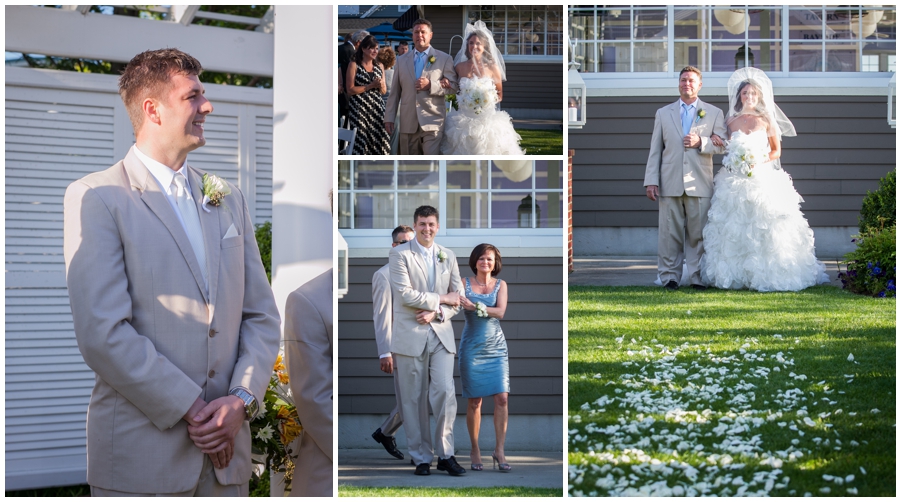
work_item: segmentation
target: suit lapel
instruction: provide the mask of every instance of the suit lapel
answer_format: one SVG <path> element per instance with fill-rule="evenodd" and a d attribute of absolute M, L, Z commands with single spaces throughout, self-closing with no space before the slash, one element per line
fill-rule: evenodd
<path fill-rule="evenodd" d="M 209 296 L 208 300 L 211 305 L 215 304 L 218 281 L 221 245 L 220 238 L 220 225 L 219 218 L 223 207 L 209 206 L 210 212 L 204 211 L 202 207 L 203 198 L 202 187 L 202 174 L 188 165 L 192 195 L 196 205 L 203 236 L 209 275 Z M 227 203 L 224 199 L 223 205 Z"/>
<path fill-rule="evenodd" d="M 674 121 L 675 126 L 677 131 L 679 131 L 679 136 L 682 137 L 682 132 L 683 130 L 681 122 L 681 99 L 672 105 L 671 110 L 671 115 Z"/>
<path fill-rule="evenodd" d="M 427 285 L 428 285 L 428 272 L 426 268 L 425 269 L 425 264 L 423 259 L 421 253 L 419 253 L 417 248 L 414 247 L 413 240 L 408 244 L 410 244 L 410 249 L 413 256 L 414 260 L 420 268 Z"/>
<path fill-rule="evenodd" d="M 205 287 L 201 270 L 188 237 L 166 195 L 161 191 L 158 183 L 151 173 L 140 161 L 131 149 L 125 159 L 124 164 L 132 185 L 141 191 L 141 199 L 160 220 L 172 236 L 188 265 L 202 294 L 206 298 Z"/>
<path fill-rule="evenodd" d="M 411 55 L 408 59 L 409 60 L 408 64 L 409 72 L 414 82 L 414 84 L 418 77 L 415 74 L 415 51 L 411 51 L 407 53 Z"/>
<path fill-rule="evenodd" d="M 447 261 L 446 259 L 443 261 L 439 259 L 436 264 L 435 292 L 440 292 L 447 288 L 438 287 L 440 282 L 445 270 L 447 269 Z M 437 246 L 436 253 L 439 253 L 444 249 L 440 246 L 436 244 L 434 245 Z"/>

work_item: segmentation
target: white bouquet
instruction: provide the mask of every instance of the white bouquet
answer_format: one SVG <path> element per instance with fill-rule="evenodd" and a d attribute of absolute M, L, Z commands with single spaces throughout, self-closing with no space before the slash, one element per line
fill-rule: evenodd
<path fill-rule="evenodd" d="M 483 303 L 479 301 L 476 305 L 476 313 L 478 317 L 488 318 L 487 306 Z"/>
<path fill-rule="evenodd" d="M 495 85 L 491 79 L 485 78 L 462 79 L 460 92 L 457 96 L 457 100 L 459 105 L 477 115 L 488 109 L 493 109 L 498 99 L 497 91 Z"/>
<path fill-rule="evenodd" d="M 743 174 L 749 177 L 753 176 L 751 167 L 769 161 L 769 149 L 768 145 L 749 141 L 733 140 L 727 144 L 726 154 L 724 157 L 723 164 L 730 172 Z"/>

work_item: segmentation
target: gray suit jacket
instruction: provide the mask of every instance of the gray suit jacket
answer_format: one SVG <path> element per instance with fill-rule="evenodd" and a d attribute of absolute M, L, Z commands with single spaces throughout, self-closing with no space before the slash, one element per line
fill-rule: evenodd
<path fill-rule="evenodd" d="M 432 47 L 430 54 L 437 60 L 432 64 L 425 62 L 421 76 L 428 78 L 431 84 L 429 91 L 417 91 L 415 85 L 417 78 L 415 74 L 414 52 L 412 49 L 397 59 L 394 74 L 390 85 L 391 93 L 388 99 L 385 120 L 393 121 L 399 105 L 400 109 L 400 134 L 415 134 L 419 125 L 423 131 L 438 131 L 442 130 L 446 114 L 445 95 L 457 93 L 457 79 L 452 57 Z M 439 82 L 442 77 L 448 78 L 452 85 L 453 89 L 443 89 Z"/>
<path fill-rule="evenodd" d="M 67 281 L 77 343 L 87 365 L 97 374 L 87 413 L 88 483 L 105 489 L 143 493 L 187 491 L 198 482 L 205 455 L 190 441 L 183 416 L 198 396 L 209 402 L 226 395 L 232 387 L 244 386 L 262 401 L 278 350 L 280 317 L 261 260 L 244 196 L 233 184 L 222 205 L 205 212 L 200 206 L 202 172 L 189 166 L 188 174 L 203 233 L 209 272 L 209 295 L 205 289 L 202 274 L 186 234 L 165 194 L 131 149 L 122 162 L 72 183 L 66 190 L 64 212 L 64 247 Z M 221 484 L 245 484 L 251 476 L 250 431 L 246 421 L 235 438 L 235 456 L 227 468 L 215 471 Z M 233 224 L 238 236 L 222 238 Z"/>
<path fill-rule="evenodd" d="M 459 312 L 462 307 L 450 307 L 440 304 L 440 295 L 456 290 L 462 295 L 464 291 L 455 255 L 452 251 L 437 244 L 439 251 L 444 251 L 447 255 L 446 259 L 436 264 L 436 283 L 434 289 L 429 289 L 426 265 L 420 254 L 414 251 L 413 240 L 405 244 L 394 247 L 389 254 L 389 264 L 391 285 L 393 297 L 393 318 L 391 348 L 393 353 L 416 357 L 422 354 L 426 346 L 430 329 L 434 331 L 448 352 L 456 353 L 453 328 L 450 319 Z M 428 324 L 419 324 L 416 320 L 417 310 L 436 311 L 440 308 L 444 312 L 444 321 L 434 320 Z"/>
<path fill-rule="evenodd" d="M 289 295 L 286 305 L 285 343 L 286 365 L 289 373 L 290 385 L 303 430 L 291 491 L 291 496 L 311 496 L 332 497 L 333 455 L 333 367 L 332 363 L 333 319 L 333 269 L 329 270 L 306 283 Z"/>
<path fill-rule="evenodd" d="M 387 263 L 373 274 L 372 281 L 372 292 L 373 320 L 376 340 L 379 355 L 385 354 L 391 352 L 391 340 L 393 315 L 389 265 Z"/>
<path fill-rule="evenodd" d="M 690 130 L 701 136 L 701 148 L 686 149 L 682 144 L 681 100 L 661 108 L 656 112 L 653 132 L 644 182 L 644 186 L 657 185 L 661 196 L 678 197 L 684 194 L 696 197 L 713 197 L 713 154 L 722 153 L 723 149 L 715 147 L 709 139 L 713 133 L 726 140 L 726 133 L 722 111 L 718 108 L 703 102 L 699 99 L 696 104 L 697 111 L 703 110 L 707 113 L 704 118 L 696 118 Z"/>

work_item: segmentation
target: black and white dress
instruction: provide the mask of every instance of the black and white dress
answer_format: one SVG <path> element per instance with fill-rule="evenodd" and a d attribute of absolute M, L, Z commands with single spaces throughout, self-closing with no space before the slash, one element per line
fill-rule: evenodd
<path fill-rule="evenodd" d="M 390 147 L 389 136 L 384 128 L 385 104 L 378 88 L 374 88 L 350 97 L 348 108 L 349 128 L 357 128 L 353 152 L 354 155 L 390 155 Z M 372 72 L 367 72 L 361 65 L 357 65 L 354 83 L 355 86 L 365 86 L 372 82 L 375 77 L 383 78 L 382 69 L 374 63 Z"/>

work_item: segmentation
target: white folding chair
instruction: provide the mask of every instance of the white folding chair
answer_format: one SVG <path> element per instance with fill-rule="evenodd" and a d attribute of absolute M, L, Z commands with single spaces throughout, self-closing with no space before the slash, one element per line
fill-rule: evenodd
<path fill-rule="evenodd" d="M 353 129 L 338 128 L 338 137 L 339 141 L 346 141 L 347 143 L 346 147 L 339 150 L 339 155 L 352 155 L 355 139 L 356 133 L 357 131 L 355 126 Z"/>

